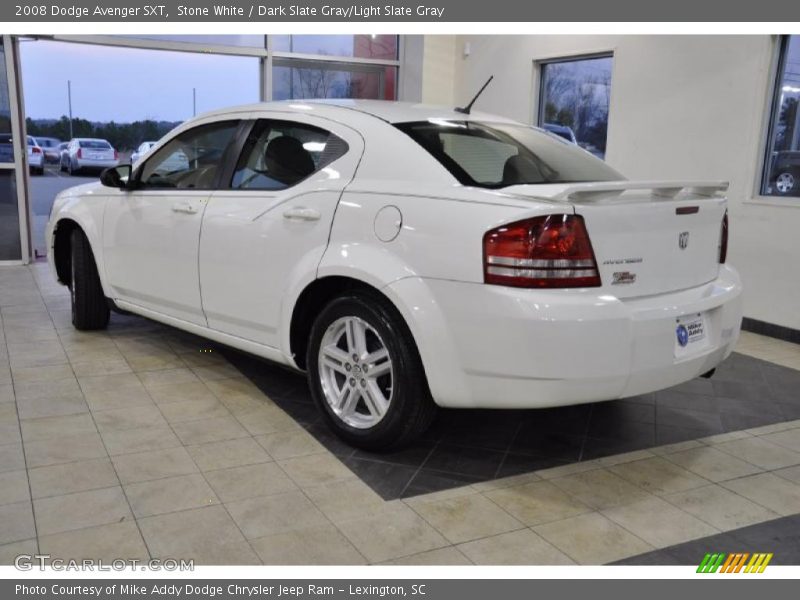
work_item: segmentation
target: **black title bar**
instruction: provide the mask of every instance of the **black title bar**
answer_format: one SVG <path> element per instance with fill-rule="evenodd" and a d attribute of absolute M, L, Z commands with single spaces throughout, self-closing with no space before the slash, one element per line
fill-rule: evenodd
<path fill-rule="evenodd" d="M 665 2 L 638 0 L 397 0 L 390 1 L 302 0 L 298 2 L 238 0 L 153 0 L 149 3 L 120 0 L 58 0 L 54 1 L 4 0 L 0 5 L 0 21 L 25 23 L 58 22 L 325 22 L 619 22 L 774 22 L 783 23 L 800 22 L 800 3 L 796 0 L 761 0 L 757 2 L 732 2 L 725 0 L 672 0 Z"/>

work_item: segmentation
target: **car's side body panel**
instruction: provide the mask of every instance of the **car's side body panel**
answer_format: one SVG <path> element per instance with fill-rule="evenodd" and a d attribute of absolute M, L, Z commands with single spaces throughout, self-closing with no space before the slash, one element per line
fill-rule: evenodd
<path fill-rule="evenodd" d="M 287 295 L 291 298 L 293 286 L 306 284 L 315 279 L 317 267 L 328 243 L 330 230 L 341 194 L 356 172 L 364 150 L 362 136 L 354 130 L 333 121 L 313 116 L 298 115 L 292 121 L 328 130 L 348 143 L 347 153 L 292 187 L 282 190 L 221 190 L 214 193 L 205 212 L 199 253 L 200 279 L 204 311 L 210 328 L 235 335 L 273 347 L 281 347 L 281 338 L 288 336 L 289 322 L 282 319 L 282 306 Z M 263 112 L 251 115 L 255 119 L 286 119 L 285 113 Z"/>
<path fill-rule="evenodd" d="M 138 190 L 133 192 L 108 190 L 103 227 L 104 278 L 113 291 L 113 297 L 174 317 L 200 325 L 206 325 L 206 319 L 202 311 L 198 273 L 197 255 L 203 214 L 212 192 L 201 190 Z"/>

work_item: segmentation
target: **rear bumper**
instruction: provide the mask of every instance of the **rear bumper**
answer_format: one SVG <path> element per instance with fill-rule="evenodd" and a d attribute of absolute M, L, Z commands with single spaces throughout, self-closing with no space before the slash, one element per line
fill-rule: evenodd
<path fill-rule="evenodd" d="M 78 169 L 91 168 L 102 169 L 115 167 L 119 164 L 119 160 L 82 159 L 75 159 L 75 164 Z"/>
<path fill-rule="evenodd" d="M 415 278 L 403 279 L 388 287 L 389 295 L 400 305 L 416 339 L 435 401 L 444 407 L 531 408 L 583 403 L 633 396 L 677 385 L 712 369 L 728 356 L 738 340 L 741 320 L 741 284 L 736 270 L 722 265 L 718 279 L 696 288 L 644 298 L 622 300 L 590 290 L 544 291 Z M 676 318 L 698 313 L 704 315 L 707 340 L 699 349 L 676 355 Z"/>

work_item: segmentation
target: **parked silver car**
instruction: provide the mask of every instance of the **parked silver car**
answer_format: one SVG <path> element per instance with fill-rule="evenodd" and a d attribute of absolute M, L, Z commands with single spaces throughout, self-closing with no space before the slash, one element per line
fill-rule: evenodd
<path fill-rule="evenodd" d="M 86 170 L 99 171 L 119 165 L 119 154 L 107 140 L 94 138 L 76 138 L 69 141 L 66 151 L 62 152 L 60 169 L 74 175 Z"/>

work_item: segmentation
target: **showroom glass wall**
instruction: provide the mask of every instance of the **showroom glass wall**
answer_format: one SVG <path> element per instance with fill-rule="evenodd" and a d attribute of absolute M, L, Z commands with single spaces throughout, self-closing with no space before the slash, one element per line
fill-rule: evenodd
<path fill-rule="evenodd" d="M 537 124 L 555 134 L 575 143 L 600 158 L 605 158 L 608 125 L 612 68 L 612 54 L 603 54 L 542 61 L 538 63 L 540 70 L 540 82 Z"/>
<path fill-rule="evenodd" d="M 767 196 L 779 196 L 800 197 L 800 35 L 783 36 L 780 44 L 778 66 L 772 108 L 768 142 L 761 185 L 761 194 Z"/>
<path fill-rule="evenodd" d="M 94 137 L 106 139 L 117 149 L 123 161 L 142 143 L 159 139 L 179 123 L 204 111 L 267 99 L 326 98 L 397 99 L 401 49 L 401 38 L 391 35 L 130 35 L 122 36 L 57 36 L 20 38 L 21 72 L 24 91 L 27 133 L 48 140 L 54 150 L 45 152 L 48 162 L 44 176 L 31 176 L 32 238 L 36 255 L 45 255 L 44 230 L 55 193 L 81 182 L 60 171 L 63 158 L 56 145 L 73 137 Z"/>
<path fill-rule="evenodd" d="M 26 158 L 21 150 L 27 145 L 21 143 L 22 127 L 18 110 L 14 43 L 11 36 L 0 35 L 0 263 L 14 263 L 27 260 L 28 251 L 25 237 L 22 233 L 27 231 L 27 222 L 25 218 L 24 194 L 18 193 L 25 188 L 23 172 Z"/>

